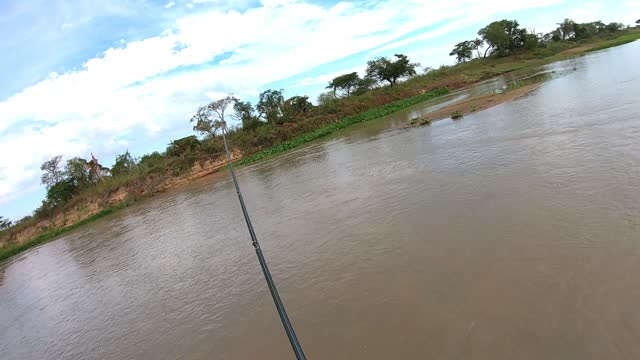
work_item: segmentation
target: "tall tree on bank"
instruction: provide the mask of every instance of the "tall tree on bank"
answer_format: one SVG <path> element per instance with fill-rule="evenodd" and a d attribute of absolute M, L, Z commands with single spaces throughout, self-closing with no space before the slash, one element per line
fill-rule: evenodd
<path fill-rule="evenodd" d="M 572 37 L 573 32 L 574 34 L 575 23 L 572 19 L 565 18 L 563 22 L 556 24 L 559 25 L 558 30 L 560 31 L 561 37 L 562 40 L 566 40 Z"/>
<path fill-rule="evenodd" d="M 245 102 L 236 99 L 233 106 L 234 114 L 232 115 L 235 120 L 241 122 L 243 129 L 253 129 L 261 125 L 260 116 L 256 112 L 254 108 L 251 103 L 247 101 Z"/>
<path fill-rule="evenodd" d="M 416 68 L 420 65 L 416 63 L 411 63 L 406 55 L 402 54 L 395 54 L 395 60 L 393 61 L 385 57 L 380 57 L 367 62 L 366 76 L 381 82 L 385 81 L 389 82 L 390 86 L 394 86 L 398 79 L 416 75 Z"/>
<path fill-rule="evenodd" d="M 360 80 L 359 76 L 357 72 L 351 72 L 353 73 L 344 74 L 333 79 L 326 88 L 328 89 L 332 89 L 334 97 L 336 97 L 336 91 L 339 90 L 343 91 L 347 97 L 351 95 L 352 90 L 357 88 Z"/>
<path fill-rule="evenodd" d="M 43 172 L 41 176 L 41 184 L 45 185 L 47 189 L 59 182 L 64 178 L 63 172 L 60 166 L 62 155 L 58 155 L 47 161 L 43 162 L 40 168 Z"/>
<path fill-rule="evenodd" d="M 12 226 L 12 222 L 8 219 L 4 218 L 5 217 L 0 216 L 0 231 L 3 231 L 11 227 Z"/>
<path fill-rule="evenodd" d="M 237 101 L 233 96 L 227 96 L 227 97 L 214 101 L 198 108 L 196 114 L 191 118 L 190 122 L 195 123 L 193 130 L 198 132 L 206 136 L 211 137 L 215 136 L 216 132 L 224 127 L 227 109 Z"/>
<path fill-rule="evenodd" d="M 456 56 L 457 63 L 465 62 L 471 59 L 473 55 L 473 51 L 475 46 L 474 41 L 462 41 L 455 45 L 453 49 L 449 55 L 452 56 Z"/>
<path fill-rule="evenodd" d="M 488 51 L 499 56 L 506 56 L 511 54 L 516 49 L 524 46 L 527 33 L 526 29 L 519 29 L 519 23 L 515 20 L 505 20 L 495 21 L 478 31 L 478 35 L 489 45 L 485 51 L 485 58 Z"/>
<path fill-rule="evenodd" d="M 259 100 L 256 106 L 256 108 L 262 117 L 269 123 L 278 124 L 282 122 L 283 114 L 284 99 L 283 90 L 274 90 L 270 89 L 262 92 L 259 96 Z"/>

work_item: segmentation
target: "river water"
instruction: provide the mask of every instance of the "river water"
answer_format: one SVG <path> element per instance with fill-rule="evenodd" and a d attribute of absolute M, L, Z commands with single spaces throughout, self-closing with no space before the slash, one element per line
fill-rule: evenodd
<path fill-rule="evenodd" d="M 433 104 L 423 104 L 386 118 L 357 126 L 274 159 L 240 169 L 239 178 L 258 235 L 298 335 L 310 359 L 640 359 L 640 135 L 640 41 L 546 67 L 559 75 L 523 98 L 454 121 L 444 120 L 427 127 L 398 130 L 396 125 Z M 21 255 L 0 266 L 0 357 L 7 359 L 285 359 L 293 356 L 254 255 L 228 172 L 221 172 L 182 189 L 157 196 Z"/>

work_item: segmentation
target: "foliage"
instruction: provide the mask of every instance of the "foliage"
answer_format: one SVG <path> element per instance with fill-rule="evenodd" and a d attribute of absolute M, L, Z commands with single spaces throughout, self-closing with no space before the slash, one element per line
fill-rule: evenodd
<path fill-rule="evenodd" d="M 353 72 L 351 73 L 345 74 L 337 77 L 332 80 L 326 88 L 328 89 L 332 89 L 334 97 L 337 95 L 335 91 L 340 90 L 347 96 L 350 96 L 352 91 L 358 87 L 360 79 L 357 72 Z"/>
<path fill-rule="evenodd" d="M 214 136 L 218 130 L 224 127 L 225 123 L 225 113 L 228 107 L 237 102 L 237 99 L 231 96 L 226 97 L 212 102 L 204 106 L 198 108 L 195 115 L 191 118 L 190 122 L 195 123 L 193 130 L 198 132 L 206 136 Z"/>
<path fill-rule="evenodd" d="M 385 81 L 389 82 L 390 86 L 395 85 L 398 79 L 416 75 L 416 68 L 420 65 L 417 63 L 411 63 L 406 55 L 402 54 L 395 54 L 395 62 L 385 57 L 381 57 L 368 61 L 366 72 L 367 76 L 380 82 Z"/>
<path fill-rule="evenodd" d="M 2 216 L 0 216 L 0 231 L 3 231 L 8 229 L 13 225 L 11 220 L 7 219 Z"/>
<path fill-rule="evenodd" d="M 76 188 L 81 189 L 86 188 L 91 185 L 95 183 L 90 173 L 90 166 L 88 161 L 79 157 L 75 157 L 67 161 L 64 173 L 66 179 L 70 181 Z"/>
<path fill-rule="evenodd" d="M 563 22 L 556 24 L 559 25 L 558 29 L 562 40 L 566 40 L 572 37 L 574 33 L 575 22 L 571 19 L 565 18 Z"/>
<path fill-rule="evenodd" d="M 453 49 L 449 55 L 452 56 L 456 56 L 457 62 L 464 62 L 471 59 L 473 55 L 473 50 L 475 50 L 476 46 L 474 41 L 462 41 L 455 45 Z"/>
<path fill-rule="evenodd" d="M 287 150 L 294 148 L 311 141 L 358 123 L 371 120 L 385 116 L 399 110 L 448 93 L 448 89 L 444 88 L 439 88 L 423 94 L 407 98 L 375 108 L 350 116 L 344 118 L 311 132 L 309 132 L 264 150 L 245 158 L 238 162 L 238 165 L 248 164 Z"/>
<path fill-rule="evenodd" d="M 451 114 L 451 118 L 455 120 L 462 118 L 464 115 L 462 111 L 458 110 L 456 111 L 455 111 Z"/>
<path fill-rule="evenodd" d="M 301 115 L 309 113 L 312 110 L 313 106 L 309 101 L 307 96 L 294 96 L 285 101 L 282 108 L 283 116 L 284 121 L 289 121 Z"/>
<path fill-rule="evenodd" d="M 233 117 L 237 120 L 241 122 L 243 129 L 252 129 L 261 126 L 262 122 L 259 115 L 255 110 L 249 101 L 244 102 L 236 99 L 233 106 L 234 113 Z"/>
<path fill-rule="evenodd" d="M 62 170 L 60 167 L 60 163 L 63 155 L 59 155 L 53 157 L 53 158 L 42 163 L 40 169 L 44 172 L 41 176 L 41 184 L 45 185 L 48 188 L 55 184 L 63 179 L 64 175 Z"/>
<path fill-rule="evenodd" d="M 411 125 L 423 126 L 427 125 L 431 125 L 432 121 L 426 118 L 416 117 L 411 119 Z"/>
<path fill-rule="evenodd" d="M 187 154 L 194 151 L 199 148 L 201 144 L 197 137 L 193 135 L 176 140 L 172 141 L 169 145 L 166 151 L 167 156 L 172 157 L 183 157 Z"/>
<path fill-rule="evenodd" d="M 283 90 L 274 90 L 270 89 L 262 92 L 259 96 L 259 100 L 256 107 L 261 116 L 269 123 L 278 124 L 282 123 L 283 113 L 284 99 Z"/>
<path fill-rule="evenodd" d="M 524 46 L 525 38 L 527 31 L 519 28 L 519 23 L 515 20 L 505 20 L 495 21 L 486 26 L 478 31 L 478 35 L 487 43 L 488 47 L 485 53 L 485 57 L 487 51 L 491 51 L 491 54 L 495 54 L 498 56 L 507 56 L 513 53 L 514 50 Z"/>
<path fill-rule="evenodd" d="M 124 153 L 116 156 L 115 163 L 111 169 L 111 174 L 115 177 L 127 175 L 131 173 L 135 168 L 137 164 L 136 159 L 132 156 L 128 150 Z"/>
<path fill-rule="evenodd" d="M 370 77 L 366 76 L 364 77 L 359 79 L 357 83 L 356 88 L 351 94 L 352 95 L 361 95 L 370 90 L 376 87 L 377 81 Z"/>
<path fill-rule="evenodd" d="M 52 207 L 56 207 L 61 205 L 65 203 L 70 200 L 77 191 L 78 187 L 76 183 L 70 178 L 59 181 L 47 190 L 47 204 Z"/>

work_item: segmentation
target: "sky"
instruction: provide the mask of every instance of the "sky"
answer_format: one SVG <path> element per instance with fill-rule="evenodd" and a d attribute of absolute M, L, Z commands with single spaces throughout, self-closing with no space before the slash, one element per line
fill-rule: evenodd
<path fill-rule="evenodd" d="M 97 1 L 75 0 L 0 0 L 0 175 L 0 216 L 17 219 L 32 213 L 46 195 L 40 180 L 40 163 L 54 156 L 90 158 L 92 152 L 103 165 L 112 166 L 116 155 L 127 150 L 138 156 L 157 150 L 162 151 L 171 140 L 194 134 L 188 121 L 197 107 L 230 93 L 252 102 L 265 89 L 285 89 L 285 96 L 308 95 L 313 101 L 334 76 L 354 71 L 363 72 L 368 59 L 402 53 L 425 66 L 434 67 L 455 62 L 448 54 L 455 43 L 476 37 L 477 30 L 492 21 L 506 18 L 518 20 L 523 27 L 546 33 L 565 17 L 581 22 L 600 20 L 633 24 L 640 16 L 640 0 L 602 1 L 552 0 L 524 1 L 502 0 L 373 0 L 351 1 L 314 0 L 109 0 Z"/>

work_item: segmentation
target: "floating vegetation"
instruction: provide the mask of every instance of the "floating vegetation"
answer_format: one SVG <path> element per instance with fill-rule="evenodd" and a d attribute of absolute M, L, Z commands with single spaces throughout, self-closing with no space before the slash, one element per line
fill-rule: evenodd
<path fill-rule="evenodd" d="M 462 111 L 458 110 L 459 111 L 454 111 L 451 115 L 451 119 L 455 120 L 463 118 L 464 114 Z"/>

